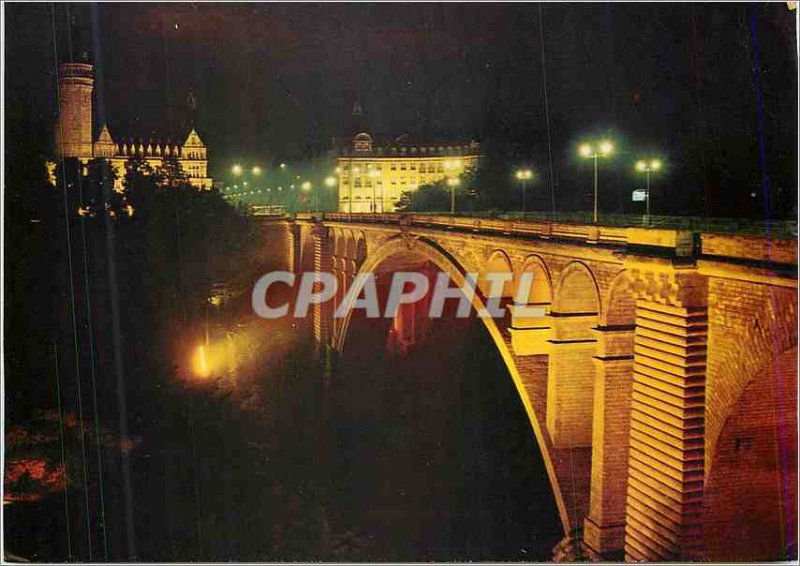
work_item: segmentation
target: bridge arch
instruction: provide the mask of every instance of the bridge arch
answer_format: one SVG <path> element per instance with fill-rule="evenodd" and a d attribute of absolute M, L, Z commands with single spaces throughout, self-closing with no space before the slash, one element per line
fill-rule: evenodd
<path fill-rule="evenodd" d="M 340 229 L 334 229 L 334 255 L 340 258 L 344 257 L 346 250 L 346 245 L 344 231 Z"/>
<path fill-rule="evenodd" d="M 367 256 L 367 242 L 366 237 L 363 232 L 358 232 L 355 236 L 356 243 L 355 244 L 355 253 L 353 257 L 355 261 L 357 266 L 360 266 L 365 260 Z"/>
<path fill-rule="evenodd" d="M 597 314 L 601 311 L 600 298 L 600 292 L 594 275 L 587 265 L 579 261 L 571 261 L 562 272 L 555 293 L 553 308 L 558 313 L 576 313 Z"/>
<path fill-rule="evenodd" d="M 730 411 L 714 448 L 711 468 L 705 481 L 702 522 L 704 531 L 703 560 L 718 562 L 731 560 L 760 561 L 789 559 L 797 554 L 797 414 L 797 345 L 779 354 L 760 368 L 750 380 Z"/>
<path fill-rule="evenodd" d="M 511 377 L 527 416 L 537 444 L 540 449 L 564 531 L 569 534 L 576 526 L 580 517 L 572 517 L 560 485 L 546 439 L 533 403 L 526 389 L 525 382 L 510 350 L 499 328 L 493 318 L 481 318 Z M 429 261 L 442 271 L 448 274 L 454 286 L 463 286 L 467 272 L 459 261 L 434 242 L 425 238 L 418 238 L 411 240 L 398 236 L 388 240 L 370 254 L 359 268 L 358 273 L 372 273 L 386 261 L 403 254 L 415 255 Z M 353 305 L 363 288 L 363 284 L 354 290 L 344 307 L 346 314 L 340 324 L 340 330 L 333 339 L 333 346 L 339 355 L 343 354 L 351 318 Z M 476 311 L 486 308 L 486 302 L 476 292 L 472 298 L 472 306 Z"/>
<path fill-rule="evenodd" d="M 537 255 L 531 255 L 526 257 L 520 270 L 520 274 L 530 272 L 534 274 L 532 285 L 527 300 L 527 304 L 551 305 L 553 298 L 553 288 L 551 275 L 547 265 L 541 257 Z"/>
<path fill-rule="evenodd" d="M 356 255 L 356 246 L 355 237 L 352 231 L 353 230 L 349 230 L 345 230 L 344 254 L 346 258 L 351 259 L 355 259 Z"/>
<path fill-rule="evenodd" d="M 490 282 L 486 280 L 484 276 L 488 273 L 510 273 L 512 277 L 511 281 L 504 283 L 500 296 L 502 299 L 511 299 L 515 286 L 515 281 L 513 265 L 507 253 L 501 249 L 495 249 L 489 256 L 482 269 L 478 283 L 478 287 L 485 298 L 490 298 Z"/>

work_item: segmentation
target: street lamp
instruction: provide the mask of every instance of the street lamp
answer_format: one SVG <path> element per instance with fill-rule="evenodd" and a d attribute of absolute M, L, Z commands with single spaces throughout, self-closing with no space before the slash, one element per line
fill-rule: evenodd
<path fill-rule="evenodd" d="M 639 160 L 636 164 L 636 170 L 639 172 L 644 172 L 646 175 L 646 216 L 645 223 L 648 224 L 650 215 L 650 181 L 651 173 L 661 169 L 661 161 L 657 159 L 650 160 Z"/>
<path fill-rule="evenodd" d="M 300 188 L 302 191 L 307 192 L 311 190 L 312 189 L 312 185 L 309 181 L 305 181 L 301 183 Z"/>
<path fill-rule="evenodd" d="M 521 181 L 521 188 L 522 193 L 521 195 L 522 211 L 523 215 L 526 211 L 526 185 L 528 180 L 532 179 L 533 175 L 532 170 L 528 169 L 521 169 L 517 170 L 515 175 L 517 180 Z"/>
<path fill-rule="evenodd" d="M 333 176 L 329 176 L 324 179 L 324 185 L 329 188 L 331 188 L 331 189 L 337 185 L 337 179 Z M 338 203 L 338 194 L 336 197 Z"/>
<path fill-rule="evenodd" d="M 456 177 L 451 177 L 447 179 L 447 183 L 450 188 L 451 196 L 451 214 L 455 214 L 455 187 L 460 184 L 460 179 Z"/>
<path fill-rule="evenodd" d="M 353 196 L 352 191 L 355 181 L 355 176 L 360 174 L 361 171 L 359 166 L 353 166 L 351 172 L 349 183 L 349 213 L 352 214 L 352 210 Z"/>
<path fill-rule="evenodd" d="M 254 176 L 258 176 L 260 175 L 262 171 L 260 167 L 258 166 L 254 166 L 251 171 Z"/>
<path fill-rule="evenodd" d="M 585 158 L 592 158 L 594 162 L 594 210 L 593 219 L 594 223 L 598 223 L 598 157 L 607 157 L 612 154 L 614 149 L 613 145 L 610 141 L 604 140 L 596 144 L 582 144 L 579 148 L 580 155 Z"/>
<path fill-rule="evenodd" d="M 377 183 L 380 176 L 380 171 L 371 167 L 368 174 L 371 180 L 372 190 L 372 197 L 371 212 L 373 213 L 377 212 L 376 209 L 376 191 L 375 193 Z"/>
<path fill-rule="evenodd" d="M 234 176 L 238 176 L 242 175 L 243 171 L 243 170 L 242 166 L 238 164 L 234 164 L 231 169 L 231 171 Z"/>

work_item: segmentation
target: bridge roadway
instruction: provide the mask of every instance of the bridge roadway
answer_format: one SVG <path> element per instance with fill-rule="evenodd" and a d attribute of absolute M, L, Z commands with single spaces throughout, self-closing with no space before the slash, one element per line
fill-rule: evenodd
<path fill-rule="evenodd" d="M 461 285 L 465 273 L 510 272 L 514 278 L 500 293 L 508 303 L 523 272 L 535 273 L 528 304 L 544 307 L 544 317 L 522 318 L 512 308 L 506 321 L 483 320 L 514 381 L 544 459 L 565 532 L 565 539 L 553 550 L 556 559 L 697 560 L 763 560 L 796 556 L 797 482 L 797 241 L 683 230 L 450 216 L 322 214 L 262 220 L 285 233 L 288 264 L 296 271 L 332 271 L 344 289 L 362 272 L 383 273 L 433 264 Z M 344 298 L 341 292 L 334 303 L 315 306 L 314 327 L 317 340 L 342 354 L 351 317 L 333 320 L 332 311 Z M 482 308 L 490 294 L 481 284 L 472 305 Z"/>

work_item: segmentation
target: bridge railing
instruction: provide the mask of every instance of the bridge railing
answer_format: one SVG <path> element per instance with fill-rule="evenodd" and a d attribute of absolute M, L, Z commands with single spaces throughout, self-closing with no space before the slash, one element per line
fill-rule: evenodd
<path fill-rule="evenodd" d="M 391 224 L 403 221 L 412 224 L 440 225 L 464 228 L 477 228 L 476 220 L 481 220 L 480 226 L 490 228 L 493 220 L 506 224 L 511 220 L 516 230 L 524 231 L 524 224 L 550 223 L 571 224 L 586 226 L 593 225 L 591 213 L 579 212 L 561 212 L 557 213 L 533 212 L 527 213 L 503 212 L 460 212 L 455 215 L 445 212 L 417 213 L 356 213 L 325 212 L 315 214 L 307 213 L 309 219 L 315 216 L 321 219 L 344 222 L 350 221 Z M 648 219 L 642 215 L 612 214 L 603 214 L 600 219 L 599 226 L 611 228 L 642 228 L 691 231 L 699 232 L 767 236 L 778 239 L 796 239 L 798 235 L 798 221 L 777 220 L 773 221 L 721 218 L 668 216 L 651 215 Z"/>

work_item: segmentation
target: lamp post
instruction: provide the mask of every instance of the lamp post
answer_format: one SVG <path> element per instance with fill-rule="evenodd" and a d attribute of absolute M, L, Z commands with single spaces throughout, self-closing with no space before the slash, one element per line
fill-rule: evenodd
<path fill-rule="evenodd" d="M 237 163 L 232 166 L 231 169 L 232 174 L 237 177 L 241 176 L 243 172 L 243 169 L 241 165 Z"/>
<path fill-rule="evenodd" d="M 450 188 L 451 196 L 451 214 L 455 214 L 455 187 L 459 185 L 460 181 L 458 177 L 461 168 L 462 162 L 459 158 L 454 160 L 447 160 L 443 163 L 445 172 L 448 176 L 447 183 Z"/>
<path fill-rule="evenodd" d="M 595 144 L 584 144 L 580 146 L 579 151 L 580 155 L 585 158 L 592 158 L 594 162 L 594 205 L 593 222 L 598 224 L 598 158 L 611 156 L 614 148 L 611 142 L 605 140 Z"/>
<path fill-rule="evenodd" d="M 521 205 L 523 216 L 526 211 L 526 185 L 528 180 L 532 179 L 533 175 L 532 170 L 528 169 L 521 169 L 516 171 L 516 177 L 521 183 Z"/>
<path fill-rule="evenodd" d="M 369 176 L 371 180 L 372 190 L 372 198 L 371 211 L 373 214 L 377 212 L 376 207 L 376 186 L 378 182 L 380 175 L 380 171 L 371 167 L 370 166 Z"/>
<path fill-rule="evenodd" d="M 337 179 L 333 176 L 329 176 L 325 178 L 324 183 L 326 187 L 331 188 L 331 189 L 337 185 Z M 337 200 L 338 202 L 338 198 L 337 196 Z"/>
<path fill-rule="evenodd" d="M 451 177 L 447 179 L 447 183 L 450 188 L 451 204 L 451 209 L 450 211 L 453 216 L 455 212 L 455 187 L 460 184 L 460 179 L 456 177 Z"/>
<path fill-rule="evenodd" d="M 636 170 L 639 172 L 644 172 L 646 175 L 646 205 L 645 224 L 649 224 L 650 212 L 650 180 L 652 172 L 660 170 L 661 166 L 660 160 L 656 159 L 650 160 L 639 160 L 636 164 Z"/>
<path fill-rule="evenodd" d="M 351 169 L 351 175 L 349 181 L 349 213 L 352 214 L 352 210 L 353 196 L 352 192 L 355 181 L 356 176 L 360 174 L 361 171 L 359 166 L 353 166 Z"/>
<path fill-rule="evenodd" d="M 304 181 L 301 185 L 301 190 L 308 192 L 312 189 L 312 184 L 308 181 Z M 315 210 L 315 213 L 319 211 Z M 316 205 L 315 208 L 316 209 Z"/>

